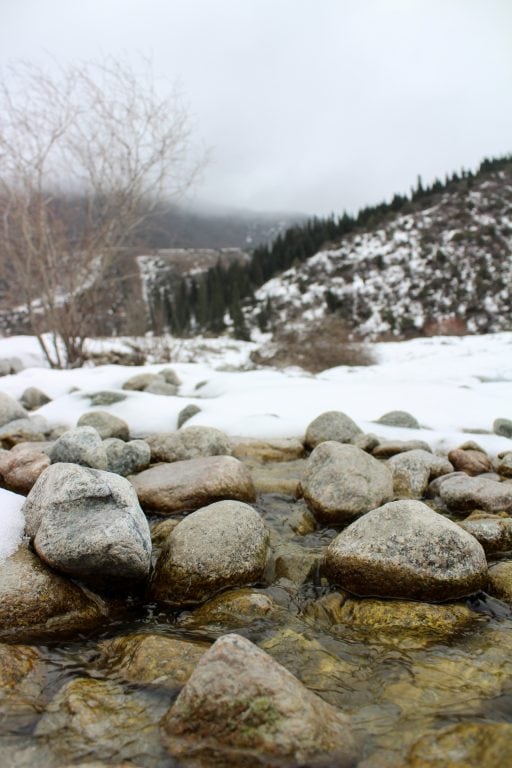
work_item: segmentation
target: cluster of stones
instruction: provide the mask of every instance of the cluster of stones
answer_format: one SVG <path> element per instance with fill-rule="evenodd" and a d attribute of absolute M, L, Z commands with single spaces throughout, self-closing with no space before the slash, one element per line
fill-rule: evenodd
<path fill-rule="evenodd" d="M 25 495 L 26 543 L 0 567 L 0 638 L 15 640 L 88 630 L 105 621 L 119 596 L 137 596 L 175 612 L 182 627 L 241 620 L 283 611 L 268 594 L 253 587 L 279 583 L 291 590 L 320 575 L 337 591 L 311 605 L 303 619 L 333 616 L 332 621 L 390 627 L 396 621 L 449 633 L 476 619 L 468 607 L 452 602 L 489 588 L 499 597 L 512 602 L 512 561 L 503 560 L 488 568 L 487 556 L 512 550 L 512 449 L 493 460 L 472 441 L 444 455 L 435 455 L 423 440 L 386 441 L 364 432 L 342 412 L 323 413 L 309 425 L 304 440 L 257 441 L 230 437 L 214 428 L 177 424 L 178 430 L 131 440 L 128 424 L 105 409 L 119 398 L 117 393 L 97 393 L 74 429 L 52 431 L 41 416 L 29 416 L 26 407 L 37 408 L 46 399 L 27 389 L 22 399 L 26 406 L 0 394 L 0 476 L 5 487 Z M 211 646 L 136 634 L 125 641 L 107 642 L 102 651 L 106 663 L 115 663 L 127 680 L 169 680 L 169 687 L 184 686 L 161 722 L 163 741 L 169 753 L 185 766 L 238 765 L 262 754 L 269 765 L 313 763 L 320 758 L 337 765 L 356 765 L 360 749 L 349 717 L 314 694 L 266 652 L 238 634 L 226 634 Z M 296 494 L 298 512 L 285 523 L 300 537 L 322 526 L 341 530 L 321 552 L 286 542 L 254 506 L 259 492 Z M 142 374 L 127 381 L 123 389 L 175 396 L 180 384 L 172 368 L 157 374 Z M 409 413 L 391 412 L 376 422 L 414 429 L 420 426 Z M 67 697 L 81 698 L 75 680 L 60 691 L 56 711 Z M 52 733 L 52 719 L 41 719 L 38 734 Z M 164 660 L 177 655 L 180 660 L 179 672 Z M 502 418 L 495 431 L 505 435 L 508 423 Z M 150 526 L 152 515 L 166 519 Z"/>

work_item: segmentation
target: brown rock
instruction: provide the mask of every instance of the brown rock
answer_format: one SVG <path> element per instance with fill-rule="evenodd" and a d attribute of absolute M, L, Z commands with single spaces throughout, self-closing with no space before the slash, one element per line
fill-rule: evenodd
<path fill-rule="evenodd" d="M 35 483 L 39 476 L 50 464 L 50 459 L 47 452 L 53 443 L 47 442 L 33 443 L 29 442 L 20 444 L 0 455 L 0 473 L 7 489 L 26 495 Z"/>
<path fill-rule="evenodd" d="M 490 592 L 497 597 L 507 602 L 512 603 L 512 561 L 502 561 L 489 567 L 489 576 Z"/>
<path fill-rule="evenodd" d="M 227 456 L 213 456 L 183 461 L 159 464 L 129 478 L 133 485 L 143 507 L 164 514 L 193 510 L 217 500 L 232 499 L 251 502 L 255 500 L 255 489 L 248 470 L 238 459 Z"/>
<path fill-rule="evenodd" d="M 421 737 L 410 749 L 406 764 L 406 768 L 502 768 L 512 764 L 512 724 L 491 722 L 465 722 L 446 727 Z"/>
<path fill-rule="evenodd" d="M 481 451 L 469 449 L 465 450 L 455 449 L 448 453 L 448 458 L 456 471 L 462 471 L 471 476 L 475 476 L 487 472 L 491 472 L 493 469 L 492 463 L 489 457 Z"/>
<path fill-rule="evenodd" d="M 487 555 L 498 552 L 504 552 L 512 549 L 512 518 L 510 517 L 481 513 L 474 513 L 459 524 L 461 527 L 477 539 L 484 549 Z"/>
<path fill-rule="evenodd" d="M 271 462 L 290 462 L 294 460 L 303 458 L 304 454 L 304 444 L 297 438 L 278 438 L 270 440 L 263 440 L 240 437 L 232 437 L 232 455 L 241 460 L 252 459 L 262 463 Z"/>

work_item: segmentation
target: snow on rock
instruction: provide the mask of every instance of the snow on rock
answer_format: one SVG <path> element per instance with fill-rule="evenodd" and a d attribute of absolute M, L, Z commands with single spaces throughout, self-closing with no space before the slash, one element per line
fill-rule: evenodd
<path fill-rule="evenodd" d="M 17 550 L 21 542 L 25 524 L 25 519 L 21 509 L 25 500 L 24 496 L 2 489 L 0 489 L 0 564 Z"/>

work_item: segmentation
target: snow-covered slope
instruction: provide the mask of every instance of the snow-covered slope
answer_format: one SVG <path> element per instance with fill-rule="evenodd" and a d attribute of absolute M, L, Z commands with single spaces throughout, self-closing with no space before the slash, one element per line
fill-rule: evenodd
<path fill-rule="evenodd" d="M 437 195 L 431 207 L 391 218 L 382 226 L 346 237 L 338 247 L 321 252 L 263 285 L 256 294 L 257 306 L 249 313 L 253 323 L 269 298 L 276 325 L 301 324 L 334 311 L 348 326 L 367 337 L 416 335 L 420 333 L 453 332 L 484 333 L 512 328 L 512 166 L 460 184 L 453 189 Z"/>

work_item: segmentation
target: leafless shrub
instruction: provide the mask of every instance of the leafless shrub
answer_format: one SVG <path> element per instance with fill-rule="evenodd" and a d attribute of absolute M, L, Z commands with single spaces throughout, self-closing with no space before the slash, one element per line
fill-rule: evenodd
<path fill-rule="evenodd" d="M 311 373 L 317 373 L 329 368 L 343 365 L 350 366 L 366 366 L 374 364 L 375 360 L 372 348 L 364 342 L 353 340 L 343 321 L 334 315 L 329 315 L 321 319 L 301 327 L 280 330 L 275 333 L 271 343 L 266 349 L 257 350 L 251 354 L 251 358 L 256 364 L 278 367 L 298 366 Z"/>

